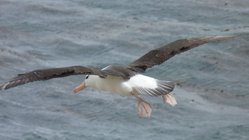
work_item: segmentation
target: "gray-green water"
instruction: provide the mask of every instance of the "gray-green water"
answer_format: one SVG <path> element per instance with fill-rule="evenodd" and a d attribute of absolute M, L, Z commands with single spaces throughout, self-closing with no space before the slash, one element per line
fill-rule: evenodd
<path fill-rule="evenodd" d="M 132 139 L 140 140 L 148 139 L 159 140 L 163 139 L 172 140 L 183 140 L 187 139 L 196 140 L 249 140 L 249 134 L 249 44 L 249 0 L 210 0 L 206 1 L 186 0 L 125 0 L 121 1 L 111 0 L 45 0 L 41 1 L 31 0 L 0 0 L 0 82 L 4 82 L 17 74 L 40 68 L 55 67 L 75 65 L 91 65 L 99 67 L 103 67 L 109 64 L 124 64 L 129 63 L 149 50 L 178 39 L 183 38 L 211 35 L 245 34 L 236 39 L 220 43 L 211 43 L 195 49 L 175 57 L 163 64 L 147 71 L 146 74 L 160 79 L 180 82 L 180 86 L 175 89 L 178 105 L 173 108 L 163 104 L 160 98 L 147 98 L 153 105 L 154 111 L 151 119 L 141 119 L 137 117 L 134 98 L 122 97 L 90 89 L 84 91 L 78 95 L 72 94 L 72 89 L 82 81 L 84 76 L 73 76 L 60 79 L 55 79 L 44 82 L 36 82 L 0 92 L 0 140 L 80 140 L 85 139 L 89 140 Z"/>

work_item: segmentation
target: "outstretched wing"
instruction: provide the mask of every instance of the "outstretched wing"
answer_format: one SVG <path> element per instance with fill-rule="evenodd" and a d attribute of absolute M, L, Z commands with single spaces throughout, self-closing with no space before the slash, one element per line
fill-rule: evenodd
<path fill-rule="evenodd" d="M 234 37 L 232 36 L 210 36 L 208 37 L 193 38 L 187 39 L 183 39 L 175 41 L 169 44 L 165 45 L 161 47 L 150 51 L 141 57 L 130 64 L 129 65 L 129 66 L 138 71 L 144 71 L 148 68 L 150 68 L 154 66 L 154 65 L 158 65 L 164 62 L 177 54 L 181 53 L 206 43 L 219 41 L 226 40 Z"/>
<path fill-rule="evenodd" d="M 15 77 L 9 81 L 2 84 L 0 84 L 0 90 L 4 90 L 7 89 L 21 85 L 31 82 L 35 81 L 52 79 L 53 78 L 63 77 L 71 75 L 86 74 L 99 75 L 100 77 L 104 77 L 106 76 L 105 73 L 100 70 L 96 68 L 80 66 L 73 66 L 69 67 L 55 68 L 46 69 L 42 69 L 36 70 L 22 74 L 19 74 Z"/>

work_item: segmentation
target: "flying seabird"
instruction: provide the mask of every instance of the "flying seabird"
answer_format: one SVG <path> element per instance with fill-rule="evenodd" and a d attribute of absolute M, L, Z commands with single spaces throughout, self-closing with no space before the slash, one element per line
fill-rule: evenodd
<path fill-rule="evenodd" d="M 160 96 L 162 97 L 164 103 L 174 106 L 177 104 L 176 100 L 172 93 L 175 86 L 175 82 L 161 80 L 141 74 L 147 69 L 152 67 L 156 65 L 159 65 L 177 54 L 181 53 L 206 43 L 219 41 L 229 39 L 233 36 L 209 36 L 207 37 L 203 37 L 177 40 L 161 47 L 152 50 L 147 53 L 141 57 L 131 63 L 127 65 L 110 65 L 102 69 L 97 68 L 93 67 L 77 66 L 64 67 L 58 68 L 40 69 L 25 73 L 19 74 L 15 77 L 7 82 L 0 84 L 0 89 L 4 90 L 35 81 L 42 80 L 48 80 L 54 78 L 63 77 L 73 75 L 86 75 L 85 80 L 78 86 L 74 88 L 74 92 L 78 93 L 85 88 L 88 87 L 111 92 L 116 93 L 122 96 L 132 96 L 136 97 L 137 101 L 137 105 L 138 115 L 141 117 L 150 117 L 152 112 L 152 108 L 150 104 L 141 97 L 141 95 Z"/>

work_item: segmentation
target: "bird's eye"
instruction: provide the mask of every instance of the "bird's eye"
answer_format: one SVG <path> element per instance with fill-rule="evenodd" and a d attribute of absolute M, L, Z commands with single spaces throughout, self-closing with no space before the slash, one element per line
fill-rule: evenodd
<path fill-rule="evenodd" d="M 86 75 L 85 79 L 88 79 L 89 75 Z"/>

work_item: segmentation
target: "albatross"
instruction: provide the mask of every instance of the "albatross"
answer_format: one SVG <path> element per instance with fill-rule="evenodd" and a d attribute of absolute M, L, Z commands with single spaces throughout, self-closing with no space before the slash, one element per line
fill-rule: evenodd
<path fill-rule="evenodd" d="M 158 48 L 152 50 L 147 53 L 129 64 L 125 65 L 110 65 L 102 69 L 94 67 L 88 66 L 73 66 L 56 68 L 40 69 L 35 70 L 27 73 L 19 74 L 15 77 L 8 81 L 0 84 L 0 89 L 4 90 L 31 82 L 42 80 L 48 80 L 54 78 L 63 77 L 73 75 L 86 75 L 84 81 L 78 86 L 74 88 L 74 92 L 78 93 L 82 90 L 88 87 L 93 88 L 100 90 L 107 91 L 118 94 L 122 96 L 133 96 L 136 98 L 137 104 L 136 104 L 139 117 L 146 118 L 151 117 L 152 109 L 151 104 L 143 99 L 142 95 L 158 96 L 162 98 L 163 102 L 172 106 L 175 106 L 177 103 L 173 93 L 171 92 L 174 90 L 175 84 L 174 82 L 161 80 L 141 74 L 147 69 L 152 67 L 156 65 L 159 65 L 176 55 L 206 43 L 220 41 L 229 39 L 234 36 L 206 36 L 208 37 L 203 37 L 184 39 L 177 40 Z"/>

